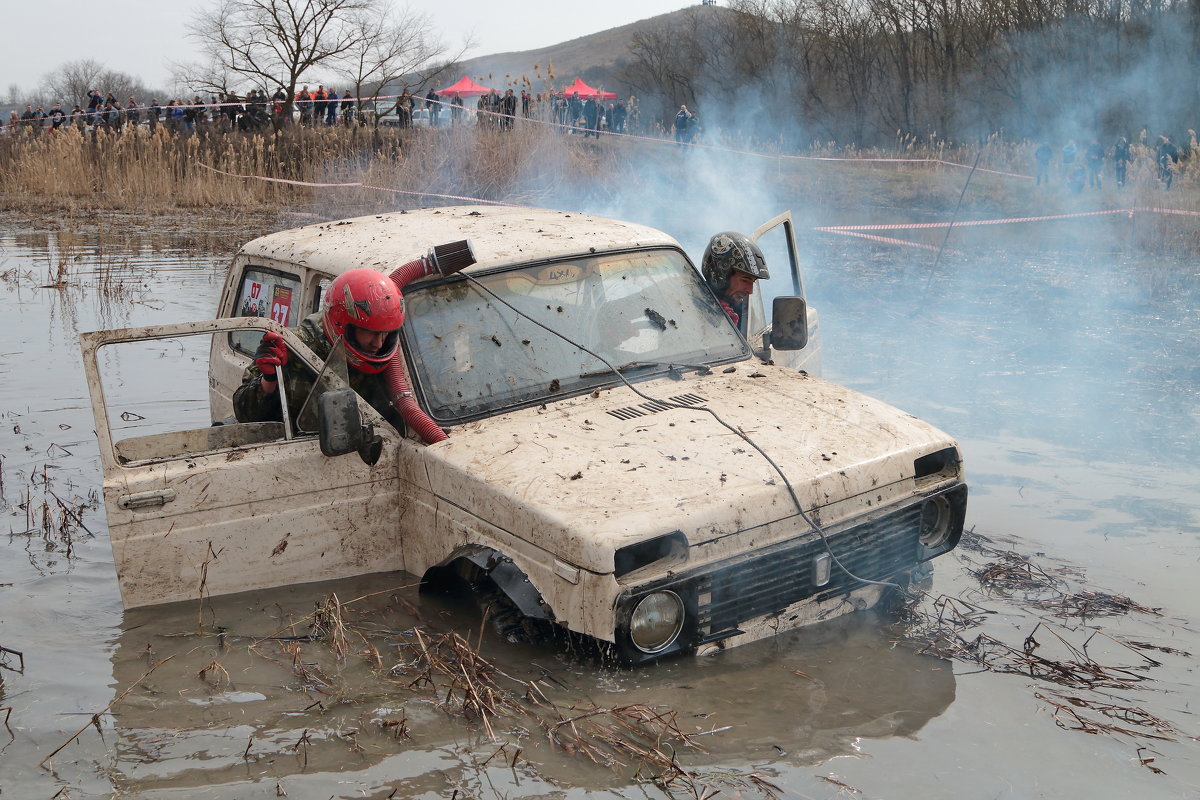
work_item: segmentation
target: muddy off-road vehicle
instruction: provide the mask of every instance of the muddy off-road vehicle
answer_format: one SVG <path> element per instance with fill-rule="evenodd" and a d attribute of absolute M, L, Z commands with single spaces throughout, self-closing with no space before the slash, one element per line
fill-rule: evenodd
<path fill-rule="evenodd" d="M 376 572 L 405 571 L 426 580 L 455 576 L 486 595 L 498 618 L 591 636 L 630 662 L 726 647 L 876 604 L 923 563 L 954 548 L 963 528 L 967 492 L 957 445 L 946 433 L 876 400 L 819 378 L 818 317 L 805 301 L 790 215 L 782 215 L 753 233 L 772 270 L 735 326 L 675 239 L 646 226 L 557 211 L 455 206 L 350 219 L 266 235 L 247 244 L 233 259 L 214 320 L 81 335 L 97 426 L 110 534 L 123 602 L 135 607 Z M 364 266 L 404 280 L 406 313 L 395 371 L 405 390 L 393 396 L 409 412 L 399 430 L 349 388 L 343 347 L 321 362 L 290 329 L 321 307 L 322 293 L 340 273 Z M 305 370 L 313 389 L 300 411 L 278 421 L 237 423 L 231 400 L 265 330 L 281 333 L 291 354 L 285 370 Z M 762 289 L 787 282 L 767 317 Z"/>

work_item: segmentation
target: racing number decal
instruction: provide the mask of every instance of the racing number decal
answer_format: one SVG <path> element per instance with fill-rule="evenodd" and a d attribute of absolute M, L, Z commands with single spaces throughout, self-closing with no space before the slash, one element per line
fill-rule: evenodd
<path fill-rule="evenodd" d="M 270 318 L 275 321 L 284 326 L 289 325 L 290 310 L 292 299 L 292 289 L 285 286 L 275 285 L 270 308 Z"/>

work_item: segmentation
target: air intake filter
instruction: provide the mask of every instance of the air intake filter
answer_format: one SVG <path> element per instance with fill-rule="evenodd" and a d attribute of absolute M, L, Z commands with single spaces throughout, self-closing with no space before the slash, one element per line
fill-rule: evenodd
<path fill-rule="evenodd" d="M 470 240 L 461 240 L 436 246 L 429 252 L 428 261 L 442 276 L 447 276 L 458 272 L 474 264 L 477 260 L 474 254 Z"/>

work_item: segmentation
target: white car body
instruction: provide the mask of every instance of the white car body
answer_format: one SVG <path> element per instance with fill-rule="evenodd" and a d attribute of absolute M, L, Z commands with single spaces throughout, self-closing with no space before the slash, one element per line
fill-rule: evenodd
<path fill-rule="evenodd" d="M 654 228 L 572 213 L 491 207 L 456 207 L 364 217 L 280 232 L 250 242 L 235 256 L 218 307 L 221 320 L 81 335 L 105 475 L 105 502 L 123 602 L 129 607 L 398 569 L 422 578 L 448 570 L 489 578 L 520 613 L 611 644 L 631 662 L 733 645 L 877 603 L 885 587 L 958 542 L 967 495 L 958 447 L 945 433 L 888 405 L 817 377 L 820 342 L 815 311 L 807 309 L 807 344 L 799 350 L 774 350 L 760 292 L 735 330 L 675 240 Z M 207 375 L 211 421 L 232 417 L 231 399 L 264 329 L 282 333 L 294 358 L 316 372 L 322 363 L 286 328 L 317 309 L 323 286 L 346 269 L 368 267 L 389 272 L 442 242 L 470 238 L 479 261 L 460 275 L 419 282 L 405 289 L 404 353 L 417 398 L 450 438 L 429 446 L 389 425 L 364 401 L 357 405 L 383 441 L 379 459 L 323 455 L 317 437 L 278 423 L 243 423 L 126 437 L 111 430 L 116 408 L 102 389 L 100 348 L 167 337 L 212 336 Z M 592 350 L 652 358 L 661 346 L 692 348 L 687 363 L 651 363 L 626 370 L 634 388 L 527 319 L 541 315 L 541 322 L 596 340 L 620 328 L 617 344 L 587 341 Z M 792 296 L 804 297 L 790 217 L 785 213 L 755 232 L 761 243 L 775 236 L 790 265 L 772 261 L 773 280 L 791 280 Z M 649 596 L 684 617 L 665 645 L 643 632 Z M 513 315 L 476 286 L 528 301 L 526 313 Z M 608 300 L 593 307 L 578 298 L 598 287 Z M 275 302 L 258 302 L 268 283 Z"/>

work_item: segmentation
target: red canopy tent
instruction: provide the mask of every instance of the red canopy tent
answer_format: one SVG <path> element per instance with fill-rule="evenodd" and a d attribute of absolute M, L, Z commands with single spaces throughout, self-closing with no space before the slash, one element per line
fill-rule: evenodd
<path fill-rule="evenodd" d="M 465 74 L 460 80 L 453 85 L 434 92 L 440 96 L 452 96 L 456 94 L 463 97 L 484 95 L 492 93 L 494 90 L 487 88 L 476 83 Z"/>
<path fill-rule="evenodd" d="M 589 86 L 579 78 L 576 78 L 574 82 L 571 86 L 558 94 L 563 97 L 577 97 L 586 98 L 588 97 L 607 100 L 616 99 L 617 97 L 616 93 L 599 90 Z"/>

